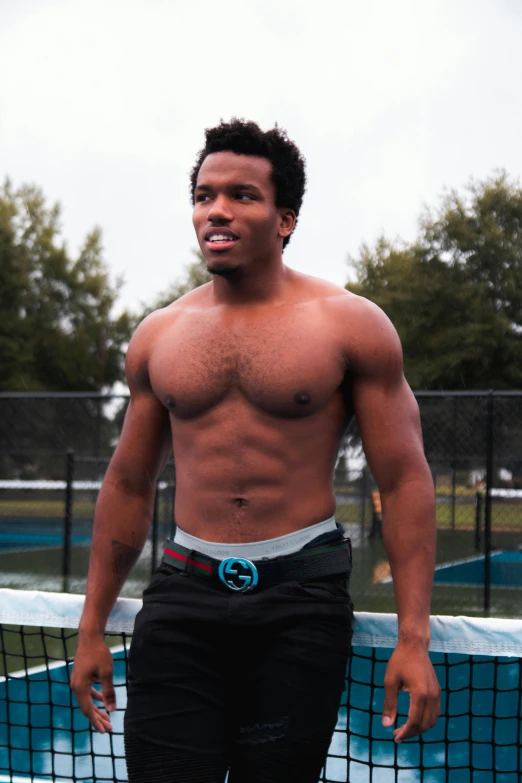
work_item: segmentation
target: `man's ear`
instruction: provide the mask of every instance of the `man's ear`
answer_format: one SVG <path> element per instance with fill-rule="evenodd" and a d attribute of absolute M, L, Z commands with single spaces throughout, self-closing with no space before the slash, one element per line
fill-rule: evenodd
<path fill-rule="evenodd" d="M 295 227 L 296 221 L 296 215 L 294 211 L 290 209 L 284 209 L 280 210 L 280 224 L 278 232 L 278 236 L 285 238 L 289 236 L 293 231 Z"/>

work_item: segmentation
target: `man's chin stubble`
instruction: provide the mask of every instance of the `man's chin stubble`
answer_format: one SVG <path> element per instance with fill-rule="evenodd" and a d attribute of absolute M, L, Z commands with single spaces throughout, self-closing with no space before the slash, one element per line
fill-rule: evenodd
<path fill-rule="evenodd" d="M 240 267 L 219 269 L 220 268 L 211 268 L 207 263 L 207 270 L 210 274 L 224 277 L 225 278 L 230 278 L 234 276 L 236 272 L 240 269 Z"/>

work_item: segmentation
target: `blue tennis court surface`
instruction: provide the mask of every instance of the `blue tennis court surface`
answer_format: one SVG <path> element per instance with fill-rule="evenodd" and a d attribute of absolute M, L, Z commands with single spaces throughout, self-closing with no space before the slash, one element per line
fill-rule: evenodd
<path fill-rule="evenodd" d="M 0 781 L 10 781 L 8 770 L 15 770 L 20 781 L 37 780 L 81 781 L 104 780 L 127 781 L 123 750 L 123 713 L 126 703 L 124 651 L 118 647 L 114 652 L 114 680 L 119 710 L 110 716 L 115 733 L 102 735 L 91 730 L 88 722 L 77 707 L 71 709 L 75 701 L 69 686 L 68 665 L 56 662 L 48 667 L 37 667 L 25 676 L 18 677 L 11 675 L 8 680 L 0 678 Z"/>
<path fill-rule="evenodd" d="M 477 556 L 438 565 L 435 571 L 434 584 L 473 586 L 482 586 L 484 583 L 485 555 Z M 512 551 L 500 551 L 490 552 L 490 572 L 491 586 L 507 588 L 522 588 L 522 551 L 518 550 Z"/>
<path fill-rule="evenodd" d="M 519 661 L 512 657 L 496 658 L 455 654 L 431 653 L 442 689 L 442 716 L 435 727 L 423 736 L 422 744 L 418 739 L 396 746 L 392 739 L 392 730 L 383 728 L 381 722 L 383 695 L 381 684 L 391 649 L 355 647 L 350 665 L 350 688 L 344 699 L 325 770 L 325 781 L 360 783 L 461 783 L 519 783 L 520 760 L 519 756 L 522 733 Z M 125 669 L 124 652 L 120 646 L 114 652 L 118 710 L 111 717 L 115 732 L 103 736 L 91 731 L 87 721 L 73 705 L 66 663 L 53 663 L 49 668 L 39 667 L 24 675 L 0 681 L 0 781 L 112 781 L 127 781 L 123 750 L 123 710 L 126 704 L 124 683 Z M 399 707 L 404 716 L 408 703 L 406 694 L 401 694 Z"/>
<path fill-rule="evenodd" d="M 55 519 L 36 519 L 29 521 L 23 518 L 11 518 L 7 520 L 0 520 L 0 552 L 19 550 L 33 550 L 57 547 L 63 547 L 64 537 L 64 525 L 63 520 Z M 88 520 L 80 520 L 75 522 L 71 540 L 72 545 L 90 545 L 91 537 L 92 522 Z"/>

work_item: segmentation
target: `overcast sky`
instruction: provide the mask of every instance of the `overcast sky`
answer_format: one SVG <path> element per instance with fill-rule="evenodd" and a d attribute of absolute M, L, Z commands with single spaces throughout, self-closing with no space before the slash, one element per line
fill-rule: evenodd
<path fill-rule="evenodd" d="M 413 240 L 422 204 L 435 204 L 445 188 L 462 188 L 471 176 L 481 179 L 501 167 L 518 179 L 522 173 L 522 0 L 324 0 L 312 3 L 291 0 L 0 0 L 0 178 L 40 184 L 49 200 L 63 205 L 63 228 L 70 252 L 76 253 L 86 233 L 95 225 L 102 226 L 106 259 L 113 274 L 126 277 L 120 303 L 132 308 L 152 299 L 184 270 L 195 244 L 188 193 L 188 173 L 203 142 L 203 129 L 234 115 L 254 119 L 267 129 L 277 122 L 302 149 L 308 164 L 308 187 L 297 231 L 283 257 L 290 267 L 345 285 L 348 275 L 346 254 L 356 254 L 362 242 L 373 243 L 381 232 Z"/>

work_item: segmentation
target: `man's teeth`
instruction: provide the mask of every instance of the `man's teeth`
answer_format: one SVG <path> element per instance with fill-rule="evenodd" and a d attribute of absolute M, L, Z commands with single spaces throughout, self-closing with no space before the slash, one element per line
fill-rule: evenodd
<path fill-rule="evenodd" d="M 210 241 L 212 242 L 217 241 L 233 241 L 234 238 L 229 236 L 221 235 L 212 235 L 209 240 Z"/>

